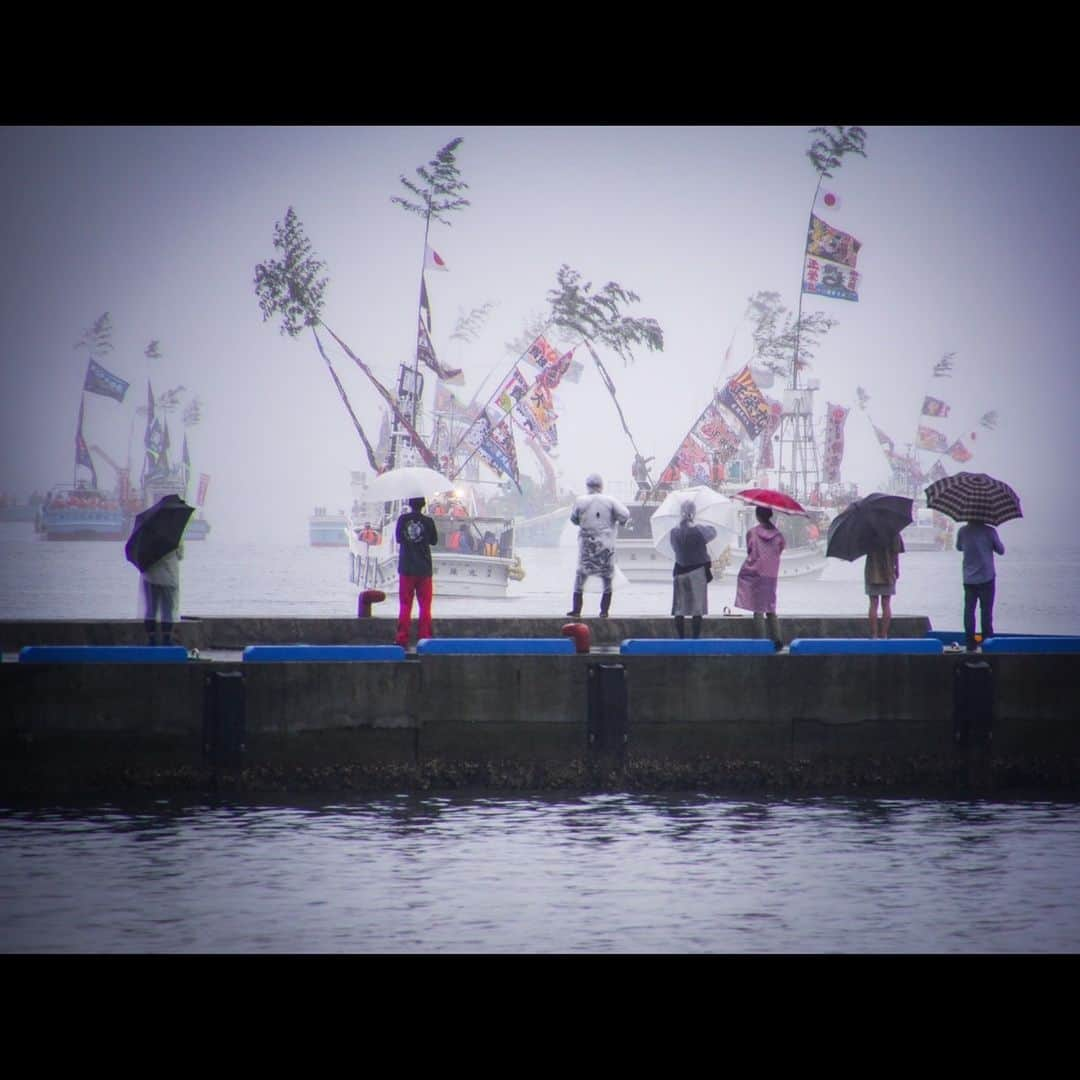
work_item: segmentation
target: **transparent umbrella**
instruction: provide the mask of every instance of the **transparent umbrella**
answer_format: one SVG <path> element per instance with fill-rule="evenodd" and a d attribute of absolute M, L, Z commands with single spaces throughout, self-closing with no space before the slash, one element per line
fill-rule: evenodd
<path fill-rule="evenodd" d="M 368 487 L 364 496 L 365 502 L 374 503 L 396 500 L 405 500 L 416 497 L 431 498 L 436 492 L 449 491 L 454 487 L 453 482 L 442 474 L 427 467 L 415 466 L 409 466 L 391 470 L 377 476 Z"/>
<path fill-rule="evenodd" d="M 654 546 L 657 551 L 673 559 L 674 555 L 670 541 L 670 530 L 680 523 L 682 506 L 687 502 L 693 502 L 695 509 L 694 523 L 712 525 L 716 530 L 716 536 L 706 544 L 709 555 L 714 559 L 718 558 L 727 546 L 734 544 L 738 536 L 737 507 L 730 499 L 706 487 L 691 487 L 672 492 L 664 499 L 650 519 L 650 525 Z"/>

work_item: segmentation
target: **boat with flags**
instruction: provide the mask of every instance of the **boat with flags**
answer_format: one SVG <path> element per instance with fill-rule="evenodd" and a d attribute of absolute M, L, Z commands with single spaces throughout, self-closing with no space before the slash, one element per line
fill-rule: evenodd
<path fill-rule="evenodd" d="M 107 311 L 90 327 L 76 347 L 87 347 L 90 353 L 82 389 L 75 438 L 75 460 L 72 480 L 56 484 L 39 505 L 34 526 L 41 538 L 51 540 L 127 540 L 136 515 L 166 494 L 175 494 L 186 500 L 192 477 L 191 463 L 186 432 L 179 461 L 169 462 L 170 436 L 167 414 L 181 405 L 184 386 L 167 391 L 156 402 L 149 378 L 147 382 L 147 405 L 136 409 L 130 421 L 126 464 L 121 464 L 101 445 L 107 433 L 123 427 L 122 414 L 117 413 L 112 423 L 97 426 L 91 442 L 87 437 L 87 404 L 104 397 L 122 406 L 131 383 L 107 369 L 101 361 L 112 351 L 112 323 Z M 189 521 L 184 539 L 204 540 L 211 526 L 201 515 L 210 476 L 201 474 L 198 485 L 197 512 Z M 131 452 L 136 421 L 146 415 L 143 468 L 138 483 L 132 481 Z M 191 397 L 184 410 L 183 418 L 186 428 L 198 423 L 202 413 L 198 397 Z M 145 351 L 146 358 L 161 358 L 157 341 L 152 341 Z M 112 470 L 112 486 L 101 480 L 102 469 Z"/>
<path fill-rule="evenodd" d="M 416 171 L 422 184 L 400 177 L 407 194 L 390 200 L 425 220 L 414 346 L 398 368 L 393 390 L 324 320 L 325 263 L 316 257 L 292 206 L 275 229 L 274 245 L 283 256 L 255 266 L 255 289 L 264 318 L 281 317 L 283 332 L 295 337 L 309 329 L 361 442 L 374 478 L 370 490 L 358 493 L 346 522 L 350 584 L 360 593 L 397 588 L 396 522 L 412 489 L 404 483 L 396 490 L 393 483 L 414 469 L 430 470 L 431 483 L 422 493 L 439 525 L 440 542 L 432 551 L 435 589 L 441 596 L 502 597 L 526 572 L 517 550 L 517 524 L 543 532 L 531 519 L 543 517 L 570 499 L 523 506 L 506 497 L 524 494 L 514 432 L 549 458 L 557 440 L 553 392 L 565 376 L 571 382 L 581 367 L 573 362 L 573 351 L 559 352 L 541 333 L 532 334 L 493 394 L 482 395 L 486 377 L 469 398 L 464 395 L 465 371 L 439 360 L 432 336 L 432 308 L 427 271 L 448 271 L 448 263 L 431 245 L 433 223 L 449 224 L 446 216 L 469 205 L 455 159 L 461 139 L 454 139 Z M 381 399 L 386 429 L 385 448 L 372 444 L 336 370 L 325 334 L 362 373 Z"/>
<path fill-rule="evenodd" d="M 105 490 L 99 483 L 98 475 L 84 431 L 87 393 L 122 403 L 129 383 L 109 371 L 91 354 L 81 392 L 75 437 L 75 448 L 72 480 L 59 482 L 48 492 L 40 506 L 35 526 L 40 537 L 46 540 L 122 540 L 127 538 L 135 508 L 135 500 L 125 471 L 117 470 L 115 488 Z"/>
<path fill-rule="evenodd" d="M 701 484 L 729 498 L 751 486 L 778 491 L 795 499 L 806 511 L 806 516 L 779 514 L 775 522 L 787 542 L 780 563 L 780 578 L 818 577 L 825 568 L 828 525 L 832 517 L 858 495 L 855 487 L 840 480 L 848 406 L 827 402 L 820 418 L 814 409 L 821 382 L 805 375 L 819 338 L 836 323 L 820 313 L 803 315 L 803 295 L 858 302 L 859 274 L 855 269 L 861 242 L 826 221 L 839 202 L 822 183 L 847 152 L 863 155 L 864 131 L 855 127 L 813 130 L 820 135 L 807 154 L 819 175 L 807 227 L 797 314 L 791 321 L 774 293 L 760 292 L 751 298 L 747 313 L 756 315 L 753 357 L 716 389 L 654 483 L 646 460 L 636 450 L 632 473 L 638 489 L 627 524 L 620 528 L 615 545 L 619 566 L 629 580 L 659 581 L 671 577 L 672 560 L 654 549 L 649 522 L 658 505 L 672 490 Z M 753 508 L 733 499 L 731 514 L 736 540 L 713 564 L 713 575 L 736 574 L 745 556 L 745 534 L 754 525 Z M 778 400 L 764 393 L 778 376 L 785 381 Z M 734 337 L 723 360 L 727 371 Z"/>
<path fill-rule="evenodd" d="M 910 551 L 952 551 L 954 545 L 956 525 L 951 518 L 927 506 L 925 487 L 948 475 L 946 460 L 963 466 L 973 458 L 978 435 L 970 423 L 958 425 L 951 404 L 937 395 L 942 392 L 934 386 L 934 393 L 924 393 L 914 439 L 899 450 L 893 438 L 875 423 L 867 408 L 871 396 L 862 388 L 858 388 L 859 399 L 889 466 L 889 476 L 884 488 L 889 492 L 913 499 L 913 522 L 903 533 L 905 548 Z M 945 353 L 933 366 L 932 379 L 939 379 L 952 375 L 956 353 Z M 993 430 L 997 422 L 997 411 L 991 410 L 982 414 L 976 424 L 987 430 Z"/>

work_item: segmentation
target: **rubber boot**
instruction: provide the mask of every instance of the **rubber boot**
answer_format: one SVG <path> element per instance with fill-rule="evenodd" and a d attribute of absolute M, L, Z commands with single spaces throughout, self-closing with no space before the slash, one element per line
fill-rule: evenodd
<path fill-rule="evenodd" d="M 685 638 L 685 623 L 684 616 L 675 616 L 674 620 L 675 624 L 676 633 L 679 638 Z"/>
<path fill-rule="evenodd" d="M 600 606 L 599 617 L 606 618 L 608 617 L 612 596 L 612 591 L 607 591 L 602 593 Z"/>
<path fill-rule="evenodd" d="M 692 637 L 696 639 L 701 637 L 702 620 L 702 616 L 698 615 L 694 615 L 692 618 Z"/>
<path fill-rule="evenodd" d="M 576 618 L 580 618 L 583 601 L 583 592 L 575 591 L 572 595 L 572 609 L 566 613 L 568 617 Z"/>
<path fill-rule="evenodd" d="M 173 623 L 166 623 L 162 622 L 162 636 L 161 645 L 170 646 L 174 644 L 172 633 L 173 627 Z"/>
<path fill-rule="evenodd" d="M 148 619 L 144 621 L 144 626 L 147 636 L 147 642 L 149 646 L 157 646 L 156 621 Z"/>
<path fill-rule="evenodd" d="M 776 652 L 782 651 L 783 643 L 779 627 L 778 618 L 775 613 L 770 612 L 765 614 L 768 622 L 769 631 L 769 635 L 773 642 Z"/>

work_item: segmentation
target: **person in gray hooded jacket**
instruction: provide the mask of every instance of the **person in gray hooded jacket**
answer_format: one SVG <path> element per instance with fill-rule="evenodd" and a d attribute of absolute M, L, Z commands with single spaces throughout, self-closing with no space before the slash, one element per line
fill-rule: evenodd
<path fill-rule="evenodd" d="M 608 617 L 612 596 L 614 568 L 615 539 L 618 525 L 629 521 L 629 510 L 615 498 L 602 493 L 603 479 L 595 472 L 586 478 L 587 493 L 576 500 L 570 514 L 570 521 L 579 527 L 579 554 L 573 589 L 572 606 L 567 615 L 576 619 L 581 616 L 585 580 L 592 575 L 600 576 L 602 583 L 602 593 L 599 613 L 601 617 Z"/>

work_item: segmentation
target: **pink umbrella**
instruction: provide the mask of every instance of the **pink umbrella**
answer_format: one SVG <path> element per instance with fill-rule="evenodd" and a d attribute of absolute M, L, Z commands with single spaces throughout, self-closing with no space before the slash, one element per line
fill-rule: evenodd
<path fill-rule="evenodd" d="M 785 493 L 765 488 L 750 488 L 736 493 L 732 497 L 752 505 L 761 506 L 788 514 L 807 516 L 807 511 L 794 499 Z"/>

